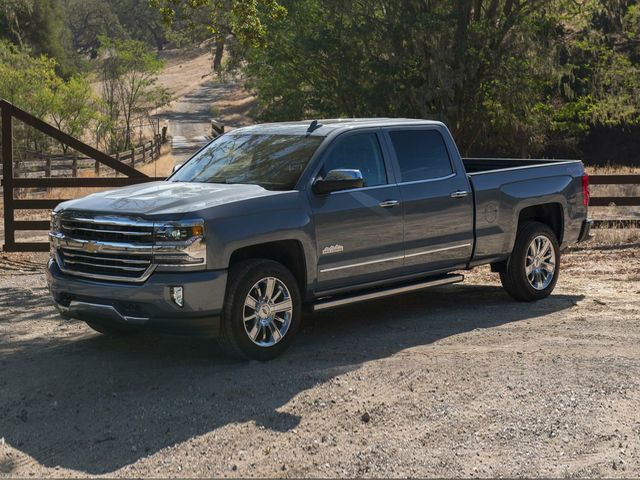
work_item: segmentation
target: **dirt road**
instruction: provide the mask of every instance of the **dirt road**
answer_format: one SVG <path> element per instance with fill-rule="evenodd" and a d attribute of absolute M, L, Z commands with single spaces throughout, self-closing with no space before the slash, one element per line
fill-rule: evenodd
<path fill-rule="evenodd" d="M 241 82 L 232 80 L 222 80 L 212 75 L 211 70 L 212 59 L 210 50 L 205 47 L 188 50 L 170 50 L 163 52 L 162 57 L 166 63 L 156 83 L 168 90 L 175 99 L 171 104 L 164 108 L 158 116 L 162 125 L 166 124 L 172 140 L 172 153 L 178 165 L 209 140 L 211 134 L 210 121 L 213 118 L 223 123 L 228 130 L 252 123 L 250 113 L 256 99 L 244 89 Z"/>
<path fill-rule="evenodd" d="M 246 115 L 246 110 L 250 109 L 252 100 L 239 84 L 210 81 L 177 99 L 159 116 L 162 124 L 167 124 L 172 146 L 172 153 L 178 164 L 184 161 L 211 138 L 211 131 L 210 120 L 214 117 L 224 123 L 227 129 L 247 124 L 251 121 Z"/>
<path fill-rule="evenodd" d="M 302 335 L 287 355 L 268 363 L 240 363 L 223 358 L 209 340 L 143 335 L 113 340 L 93 333 L 80 322 L 61 320 L 49 303 L 41 271 L 43 258 L 3 254 L 0 276 L 0 476 L 78 476 L 101 474 L 112 476 L 257 476 L 326 477 L 349 476 L 580 476 L 637 477 L 640 473 L 640 243 L 617 248 L 576 251 L 566 255 L 559 285 L 553 297 L 535 304 L 513 303 L 486 269 L 470 273 L 467 283 L 306 317 Z"/>

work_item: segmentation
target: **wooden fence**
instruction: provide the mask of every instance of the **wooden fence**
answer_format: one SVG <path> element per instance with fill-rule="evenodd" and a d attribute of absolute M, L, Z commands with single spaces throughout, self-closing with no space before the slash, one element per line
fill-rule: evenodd
<path fill-rule="evenodd" d="M 2 152 L 4 227 L 5 244 L 4 251 L 12 252 L 21 251 L 48 251 L 49 247 L 47 242 L 16 242 L 15 231 L 47 231 L 49 227 L 49 220 L 15 220 L 15 210 L 35 210 L 52 209 L 66 198 L 48 199 L 16 199 L 14 193 L 20 188 L 51 188 L 118 187 L 161 179 L 150 177 L 117 159 L 90 146 L 3 100 L 0 100 L 0 112 L 2 124 Z M 39 178 L 15 177 L 14 172 L 13 124 L 14 118 L 32 127 L 83 154 L 93 161 L 104 165 L 126 176 L 118 178 L 114 177 Z"/>
<path fill-rule="evenodd" d="M 79 172 L 83 170 L 92 170 L 97 177 L 101 174 L 101 162 L 90 157 L 78 155 L 56 155 L 43 152 L 20 149 L 20 156 L 28 159 L 16 160 L 14 156 L 13 167 L 13 173 L 15 177 L 24 178 L 46 178 L 77 177 Z M 116 160 L 129 165 L 134 168 L 155 160 L 160 156 L 161 142 L 161 135 L 156 135 L 153 140 L 148 141 L 137 147 L 110 155 Z M 2 162 L 0 158 L 0 167 Z"/>

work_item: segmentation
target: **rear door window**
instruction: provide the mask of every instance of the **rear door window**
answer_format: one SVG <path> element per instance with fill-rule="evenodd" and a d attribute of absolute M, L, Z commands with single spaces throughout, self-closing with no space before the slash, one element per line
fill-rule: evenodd
<path fill-rule="evenodd" d="M 438 130 L 428 129 L 412 129 L 408 130 L 393 130 L 388 132 L 398 161 L 401 177 L 401 182 L 407 182 L 434 179 L 445 177 L 453 173 L 451 162 L 444 140 Z"/>

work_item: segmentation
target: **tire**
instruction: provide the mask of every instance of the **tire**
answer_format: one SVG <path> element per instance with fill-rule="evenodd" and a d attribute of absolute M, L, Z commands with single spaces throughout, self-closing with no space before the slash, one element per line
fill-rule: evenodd
<path fill-rule="evenodd" d="M 299 330 L 301 319 L 301 298 L 297 282 L 292 273 L 280 263 L 271 260 L 257 259 L 250 259 L 232 266 L 230 270 L 224 307 L 222 312 L 220 333 L 217 340 L 224 352 L 233 357 L 244 359 L 253 359 L 263 361 L 270 360 L 280 355 L 290 344 Z M 269 288 L 272 293 L 269 297 Z"/>
<path fill-rule="evenodd" d="M 130 327 L 122 326 L 122 327 L 114 325 L 106 325 L 101 323 L 86 321 L 85 322 L 88 326 L 95 331 L 101 334 L 109 336 L 123 336 L 132 334 L 137 333 L 136 329 Z"/>
<path fill-rule="evenodd" d="M 553 290 L 558 280 L 560 265 L 560 253 L 558 241 L 554 233 L 549 226 L 539 222 L 527 222 L 521 226 L 518 231 L 513 250 L 504 270 L 500 272 L 500 278 L 503 287 L 511 297 L 519 301 L 529 302 L 539 300 L 548 297 Z M 546 250 L 551 247 L 552 253 Z M 554 271 L 550 272 L 552 266 Z M 534 255 L 537 251 L 539 255 Z"/>

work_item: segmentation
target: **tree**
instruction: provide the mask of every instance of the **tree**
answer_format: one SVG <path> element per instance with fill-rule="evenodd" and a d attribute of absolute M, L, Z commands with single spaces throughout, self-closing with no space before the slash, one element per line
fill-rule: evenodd
<path fill-rule="evenodd" d="M 81 54 L 96 58 L 100 45 L 99 36 L 105 36 L 111 38 L 126 38 L 126 33 L 120 23 L 118 16 L 114 11 L 112 3 L 99 0 L 63 0 L 64 7 L 67 17 L 67 23 L 70 29 L 73 49 Z"/>
<path fill-rule="evenodd" d="M 66 80 L 56 75 L 56 61 L 43 55 L 33 58 L 29 52 L 5 41 L 0 41 L 0 97 L 38 117 L 53 124 L 70 135 L 78 137 L 83 137 L 98 118 L 97 100 L 87 80 L 79 77 L 72 77 Z M 14 130 L 17 145 L 21 145 L 23 150 L 41 151 L 45 149 L 49 150 L 55 146 L 49 137 L 17 121 Z M 60 143 L 62 153 L 67 153 L 69 147 Z M 22 149 L 17 149 L 18 158 Z"/>
<path fill-rule="evenodd" d="M 66 76 L 70 75 L 74 67 L 74 62 L 69 31 L 65 22 L 64 11 L 59 0 L 3 0 L 0 6 L 0 37 L 9 40 L 21 47 L 29 47 L 34 54 L 38 55 L 43 54 L 56 60 L 56 68 L 58 72 Z"/>
<path fill-rule="evenodd" d="M 158 9 L 168 25 L 179 23 L 185 25 L 187 29 L 207 32 L 213 36 L 215 44 L 214 58 L 212 67 L 215 72 L 220 70 L 226 42 L 228 37 L 237 38 L 241 44 L 257 46 L 262 44 L 266 33 L 264 20 L 274 21 L 285 16 L 286 10 L 275 0 L 149 0 L 150 4 Z"/>
<path fill-rule="evenodd" d="M 101 53 L 103 57 L 99 73 L 102 87 L 102 97 L 105 108 L 105 115 L 109 123 L 109 147 L 112 151 L 130 148 L 132 143 L 132 129 L 134 122 L 142 117 L 148 117 L 152 109 L 157 108 L 159 100 L 168 101 L 168 97 L 163 89 L 155 86 L 157 75 L 163 64 L 149 48 L 145 43 L 133 40 L 113 40 L 101 37 Z"/>
<path fill-rule="evenodd" d="M 81 138 L 92 124 L 100 119 L 99 102 L 92 90 L 90 84 L 84 77 L 74 76 L 68 80 L 56 79 L 53 83 L 52 88 L 48 90 L 51 121 L 57 128 L 72 136 Z M 61 143 L 62 150 L 65 155 L 70 148 L 66 145 Z"/>
<path fill-rule="evenodd" d="M 549 122 L 550 112 L 542 107 L 548 101 L 559 74 L 556 43 L 559 36 L 555 14 L 545 0 L 523 2 L 507 0 L 463 0 L 456 2 L 365 0 L 290 0 L 283 2 L 288 12 L 286 19 L 264 24 L 266 33 L 263 45 L 237 51 L 245 61 L 249 86 L 257 90 L 261 117 L 267 119 L 285 119 L 324 116 L 390 116 L 436 118 L 447 122 L 466 152 L 491 150 L 498 153 L 525 154 L 539 151 L 544 143 L 544 125 Z"/>

